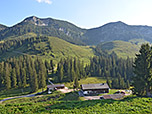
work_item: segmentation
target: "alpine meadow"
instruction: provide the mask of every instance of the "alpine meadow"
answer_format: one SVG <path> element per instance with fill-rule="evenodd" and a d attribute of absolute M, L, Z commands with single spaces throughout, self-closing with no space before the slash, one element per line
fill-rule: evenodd
<path fill-rule="evenodd" d="M 28 16 L 16 24 L 9 26 L 4 24 L 0 24 L 0 114 L 60 114 L 152 114 L 152 31 L 152 26 L 138 25 L 130 25 L 121 21 L 111 22 L 98 27 L 88 29 L 80 27 L 72 23 L 67 21 L 48 17 L 44 18 L 40 18 L 37 16 Z M 49 5 L 44 8 L 54 7 L 56 0 L 32 0 L 39 5 Z M 92 20 L 92 23 L 96 23 L 96 20 Z M 44 7 L 38 10 L 43 10 Z M 69 8 L 67 13 L 70 13 Z M 62 13 L 66 16 L 68 14 Z"/>

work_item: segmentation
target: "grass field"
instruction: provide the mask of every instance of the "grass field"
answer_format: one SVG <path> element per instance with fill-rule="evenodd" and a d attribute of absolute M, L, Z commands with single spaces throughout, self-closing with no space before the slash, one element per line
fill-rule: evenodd
<path fill-rule="evenodd" d="M 103 78 L 99 77 L 87 77 L 89 78 L 82 79 L 78 81 L 79 83 L 79 85 L 84 84 L 90 84 L 101 83 L 105 83 L 107 81 Z M 68 81 L 68 83 L 64 83 L 66 87 L 71 88 L 73 88 L 73 82 L 69 83 Z"/>
<path fill-rule="evenodd" d="M 139 49 L 140 49 L 140 45 L 137 45 L 130 42 L 120 41 L 114 41 L 110 42 L 107 42 L 100 45 L 99 46 L 102 50 L 106 50 L 109 54 L 113 52 L 114 52 L 119 56 L 117 57 L 128 58 L 126 57 L 134 58 L 136 53 L 138 53 Z"/>
<path fill-rule="evenodd" d="M 152 113 L 152 98 L 148 98 L 132 96 L 127 97 L 122 100 L 94 100 L 82 101 L 79 99 L 78 98 L 76 93 L 74 93 L 62 94 L 58 92 L 54 92 L 53 94 L 43 96 L 39 96 L 28 98 L 13 99 L 8 101 L 6 101 L 0 104 L 0 113 L 3 114 L 23 114 L 21 113 L 30 114 L 40 114 L 38 113 L 45 114 L 51 114 L 49 113 L 56 114 L 148 114 Z"/>

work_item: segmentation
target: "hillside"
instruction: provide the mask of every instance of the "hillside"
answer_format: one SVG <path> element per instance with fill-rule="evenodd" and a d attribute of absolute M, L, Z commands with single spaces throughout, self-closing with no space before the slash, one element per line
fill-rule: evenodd
<path fill-rule="evenodd" d="M 8 28 L 4 25 L 0 24 L 0 31 L 5 29 Z"/>
<path fill-rule="evenodd" d="M 140 48 L 140 43 L 139 46 L 137 42 L 137 45 L 133 43 L 133 40 L 131 44 L 131 42 L 119 41 L 110 41 L 112 42 L 99 43 L 101 44 L 97 45 L 97 48 L 105 51 L 109 53 L 110 55 L 113 51 L 114 52 L 120 57 L 125 58 L 129 57 L 133 58 L 135 57 L 135 53 L 139 53 L 138 52 Z"/>
<path fill-rule="evenodd" d="M 108 23 L 102 26 L 96 28 L 88 29 L 83 29 L 74 25 L 74 24 L 70 23 L 66 21 L 58 20 L 50 18 L 40 18 L 33 16 L 32 16 L 25 19 L 19 23 L 11 27 L 7 27 L 4 25 L 0 25 L 0 36 L 1 42 L 14 39 L 14 40 L 35 37 L 47 36 L 56 37 L 63 40 L 57 40 L 54 39 L 50 42 L 50 40 L 46 42 L 48 42 L 53 46 L 52 51 L 48 50 L 48 44 L 43 42 L 34 44 L 35 49 L 32 52 L 32 48 L 26 47 L 29 45 L 33 46 L 31 42 L 15 49 L 15 51 L 26 53 L 33 55 L 42 56 L 48 59 L 50 57 L 56 60 L 60 60 L 58 59 L 62 57 L 72 56 L 76 56 L 80 58 L 86 58 L 88 52 L 88 59 L 90 56 L 90 51 L 85 51 L 88 50 L 93 50 L 88 46 L 83 46 L 86 45 L 93 45 L 97 46 L 97 49 L 99 49 L 109 52 L 107 53 L 112 53 L 113 51 L 120 57 L 126 58 L 127 56 L 132 57 L 134 57 L 135 53 L 138 51 L 141 44 L 147 42 L 152 42 L 152 27 L 148 26 L 140 26 L 128 25 L 120 21 L 116 22 Z M 0 57 L 2 58 L 19 55 L 21 54 L 17 53 L 9 53 L 3 53 Z M 63 43 L 59 43 L 61 45 L 58 45 L 59 41 L 65 42 Z M 71 46 L 75 46 L 74 47 L 71 50 Z M 73 44 L 77 44 L 75 45 L 71 45 Z M 93 55 L 95 54 L 91 54 L 91 56 Z M 79 45 L 81 46 L 76 46 L 77 45 Z M 14 48 L 13 45 L 12 48 Z M 41 50 L 41 52 L 38 51 Z M 65 46 L 62 45 L 64 44 Z"/>
<path fill-rule="evenodd" d="M 47 18 L 43 19 L 33 16 L 25 19 L 21 22 L 11 27 L 9 27 L 5 29 L 0 31 L 0 39 L 6 39 L 10 37 L 16 37 L 29 33 L 34 33 L 38 35 L 41 35 L 52 36 L 60 38 L 75 44 L 82 44 L 82 43 L 80 39 L 83 34 L 84 31 L 85 33 L 85 30 L 78 27 L 70 23 L 65 21 L 57 20 L 51 18 Z"/>
<path fill-rule="evenodd" d="M 84 39 L 84 43 L 85 41 L 86 43 L 91 45 L 94 44 L 96 45 L 97 44 L 100 42 L 114 41 L 117 40 L 128 41 L 134 39 L 142 39 L 146 40 L 150 42 L 152 42 L 152 27 L 148 26 L 140 26 L 128 25 L 120 21 L 116 22 L 108 23 L 102 26 L 96 28 L 88 29 L 86 33 L 83 35 L 88 39 Z"/>
<path fill-rule="evenodd" d="M 119 113 L 144 114 L 150 114 L 152 111 L 152 106 L 151 108 L 152 102 L 152 98 L 143 98 L 134 96 L 125 98 L 126 99 L 120 100 L 95 100 L 81 101 L 77 94 L 75 93 L 62 94 L 60 93 L 55 93 L 53 94 L 48 95 L 42 96 L 44 95 L 29 98 L 25 98 L 15 99 L 3 102 L 4 103 L 0 104 L 0 108 L 1 112 L 9 114 L 16 113 L 30 113 L 34 114 L 41 113 L 45 114 L 49 113 L 58 114 L 74 114 L 72 113 L 79 114 L 91 114 L 95 113 L 100 114 Z M 72 99 L 71 101 L 67 101 L 68 99 Z"/>
<path fill-rule="evenodd" d="M 3 25 L 0 25 L 0 40 L 11 38 L 13 38 L 24 35 L 24 34 L 33 33 L 39 36 L 42 35 L 57 37 L 61 39 L 65 40 L 71 43 L 81 45 L 96 45 L 100 43 L 100 42 L 115 41 L 115 40 L 128 41 L 134 39 L 143 39 L 147 41 L 152 42 L 152 27 L 150 26 L 146 26 L 138 25 L 140 26 L 134 25 L 129 25 L 121 21 L 108 23 L 102 26 L 95 28 L 87 29 L 83 29 L 73 24 L 66 21 L 54 19 L 52 18 L 40 18 L 33 16 L 29 17 L 24 19 L 24 20 L 17 24 L 11 27 L 7 27 Z"/>
<path fill-rule="evenodd" d="M 12 46 L 1 54 L 0 58 L 3 59 L 9 58 L 10 57 L 17 56 L 21 55 L 26 54 L 34 56 L 38 56 L 43 59 L 52 59 L 56 61 L 58 61 L 62 58 L 67 57 L 77 57 L 86 62 L 90 61 L 89 60 L 89 57 L 92 57 L 94 54 L 92 49 L 88 46 L 80 46 L 72 44 L 56 37 L 47 37 L 43 36 L 39 37 L 35 37 L 36 35 L 32 33 L 18 37 L 13 40 L 10 40 L 12 42 L 16 40 L 20 40 L 18 42 L 22 41 L 22 42 L 19 47 L 12 45 L 14 46 Z M 8 40 L 1 42 L 1 45 L 8 41 L 10 41 Z M 31 36 L 30 38 L 26 36 Z"/>

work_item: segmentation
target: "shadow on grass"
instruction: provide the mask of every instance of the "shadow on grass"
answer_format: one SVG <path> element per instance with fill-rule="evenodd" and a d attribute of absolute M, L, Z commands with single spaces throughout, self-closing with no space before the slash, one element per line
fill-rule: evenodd
<path fill-rule="evenodd" d="M 79 100 L 79 96 L 77 91 L 73 91 L 75 92 L 72 92 L 64 94 L 64 96 L 61 96 L 63 97 L 59 99 L 62 101 L 74 101 L 72 100 L 78 101 Z"/>
<path fill-rule="evenodd" d="M 131 97 L 127 97 L 121 100 L 104 99 L 100 100 L 94 100 L 80 101 L 75 101 L 77 100 L 73 101 L 69 101 L 67 100 L 66 102 L 65 99 L 66 98 L 61 99 L 64 100 L 64 101 L 62 101 L 59 103 L 46 107 L 46 109 L 73 109 L 78 108 L 76 109 L 91 107 L 97 105 L 97 104 L 101 106 L 105 104 L 110 104 L 123 102 L 127 101 L 130 102 L 134 101 L 132 100 L 139 97 L 135 96 L 129 96 Z M 64 96 L 67 97 L 69 99 L 70 99 L 71 93 L 67 94 L 67 96 Z"/>
<path fill-rule="evenodd" d="M 77 108 L 78 109 L 82 108 L 91 107 L 97 104 L 104 105 L 105 103 L 110 104 L 116 101 L 114 100 L 90 100 L 86 101 L 63 101 L 58 104 L 52 105 L 45 108 L 54 109 L 72 109 Z"/>
<path fill-rule="evenodd" d="M 5 89 L 1 90 L 0 91 L 0 96 L 1 98 L 10 97 L 23 95 L 30 94 L 31 90 L 31 88 L 27 87 L 23 89 L 15 88 L 8 90 Z"/>

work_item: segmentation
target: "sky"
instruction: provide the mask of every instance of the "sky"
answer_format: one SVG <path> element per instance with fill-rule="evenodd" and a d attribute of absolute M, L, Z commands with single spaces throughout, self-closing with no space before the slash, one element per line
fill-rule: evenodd
<path fill-rule="evenodd" d="M 98 27 L 110 22 L 122 21 L 123 22 L 130 25 L 145 25 L 152 26 L 152 0 L 0 0 L 0 24 L 3 24 L 8 26 L 12 26 L 20 22 L 26 18 L 27 17 L 32 16 L 36 16 L 40 18 L 46 18 L 50 17 L 56 19 L 64 20 L 72 23 L 80 27 L 85 28 L 91 28 Z"/>

